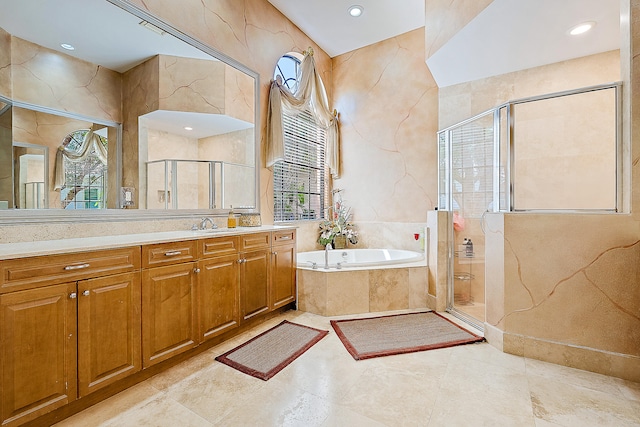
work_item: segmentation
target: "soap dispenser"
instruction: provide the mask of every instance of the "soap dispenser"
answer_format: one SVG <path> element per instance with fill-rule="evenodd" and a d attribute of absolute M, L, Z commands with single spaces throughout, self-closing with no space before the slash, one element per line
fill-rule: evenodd
<path fill-rule="evenodd" d="M 228 217 L 228 228 L 235 228 L 237 224 L 237 220 L 233 211 L 233 209 L 231 205 Z"/>

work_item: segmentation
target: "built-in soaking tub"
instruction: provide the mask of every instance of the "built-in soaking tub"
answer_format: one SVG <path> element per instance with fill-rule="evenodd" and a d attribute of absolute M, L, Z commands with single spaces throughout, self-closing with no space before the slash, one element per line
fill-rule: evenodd
<path fill-rule="evenodd" d="M 420 261 L 424 259 L 424 255 L 419 252 L 395 249 L 335 249 L 337 250 L 304 252 L 297 254 L 297 268 L 325 269 L 338 269 L 347 270 L 362 267 L 390 266 L 396 264 L 403 264 Z"/>
<path fill-rule="evenodd" d="M 328 251 L 328 268 L 325 268 L 325 250 L 297 253 L 298 299 L 299 310 L 326 316 L 420 308 L 428 308 L 428 267 L 423 253 L 405 250 L 391 249 L 338 249 Z"/>

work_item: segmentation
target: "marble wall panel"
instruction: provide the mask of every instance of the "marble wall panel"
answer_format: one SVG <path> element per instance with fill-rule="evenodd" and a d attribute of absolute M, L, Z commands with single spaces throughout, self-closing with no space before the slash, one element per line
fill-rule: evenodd
<path fill-rule="evenodd" d="M 370 311 L 369 289 L 369 272 L 365 271 L 353 271 L 349 272 L 340 272 L 336 274 L 324 274 L 327 278 L 327 302 L 325 315 L 330 316 L 361 313 L 365 313 Z"/>
<path fill-rule="evenodd" d="M 0 95 L 11 99 L 12 94 L 11 75 L 12 75 L 11 66 L 11 35 L 1 28 L 0 29 Z"/>
<path fill-rule="evenodd" d="M 122 122 L 121 109 L 121 74 L 98 65 L 79 60 L 64 54 L 40 46 L 12 36 L 12 99 L 91 117 L 118 122 Z"/>
<path fill-rule="evenodd" d="M 219 61 L 212 61 L 163 55 L 158 56 L 159 78 L 158 85 L 159 109 L 163 110 L 192 112 L 216 114 L 225 114 L 225 89 L 224 85 L 225 79 L 225 64 Z"/>
<path fill-rule="evenodd" d="M 445 128 L 508 101 L 572 89 L 617 81 L 621 80 L 620 51 L 611 51 L 603 53 L 547 65 L 456 85 L 440 88 L 439 95 L 439 128 Z"/>
<path fill-rule="evenodd" d="M 409 308 L 409 274 L 407 269 L 386 269 L 382 270 L 369 270 L 369 289 L 370 311 L 374 312 L 404 309 Z"/>
<path fill-rule="evenodd" d="M 640 242 L 637 237 L 640 231 L 638 221 L 626 216 L 598 215 L 512 215 L 505 215 L 505 286 L 504 317 L 505 331 L 522 336 L 586 347 L 616 353 L 640 356 L 640 310 L 640 289 L 637 285 L 640 275 L 640 267 L 637 261 L 640 255 Z"/>
<path fill-rule="evenodd" d="M 225 101 L 225 111 L 226 115 L 251 123 L 255 123 L 255 110 L 254 95 L 255 91 L 254 84 L 254 80 L 246 74 L 230 66 L 226 66 L 224 75 Z"/>
<path fill-rule="evenodd" d="M 334 182 L 336 187 L 346 189 L 345 202 L 352 207 L 354 221 L 403 222 L 424 222 L 428 211 L 437 204 L 437 152 L 436 148 L 437 114 L 437 87 L 424 62 L 424 29 L 419 29 L 334 58 L 334 88 L 335 104 L 340 114 L 342 146 L 342 177 Z"/>
<path fill-rule="evenodd" d="M 123 92 L 128 94 L 123 100 L 123 133 L 122 142 L 123 162 L 122 187 L 142 188 L 140 181 L 146 179 L 145 175 L 139 172 L 146 170 L 147 151 L 145 146 L 140 152 L 138 117 L 159 109 L 159 57 L 156 56 L 125 72 L 123 76 Z M 134 202 L 133 208 L 138 208 L 138 197 L 134 197 Z"/>

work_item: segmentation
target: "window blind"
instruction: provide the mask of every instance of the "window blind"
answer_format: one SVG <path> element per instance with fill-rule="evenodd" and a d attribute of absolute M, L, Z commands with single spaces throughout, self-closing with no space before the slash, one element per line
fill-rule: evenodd
<path fill-rule="evenodd" d="M 285 150 L 285 159 L 276 163 L 274 167 L 274 221 L 310 220 L 324 218 L 325 200 L 325 131 L 316 124 L 309 110 L 295 115 L 283 113 L 283 126 Z"/>

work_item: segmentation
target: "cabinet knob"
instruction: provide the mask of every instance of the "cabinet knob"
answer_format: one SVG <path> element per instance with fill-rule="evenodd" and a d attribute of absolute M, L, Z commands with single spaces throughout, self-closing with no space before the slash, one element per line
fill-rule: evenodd
<path fill-rule="evenodd" d="M 198 268 L 194 268 L 194 273 L 200 273 L 201 270 Z"/>
<path fill-rule="evenodd" d="M 69 295 L 70 300 L 71 299 L 75 299 L 77 297 L 77 293 L 73 292 Z"/>
<path fill-rule="evenodd" d="M 84 292 L 83 290 L 83 296 L 88 296 L 90 295 L 90 291 L 89 290 L 85 290 Z"/>
<path fill-rule="evenodd" d="M 277 250 L 276 252 L 272 252 L 273 255 L 277 255 L 278 254 Z"/>

